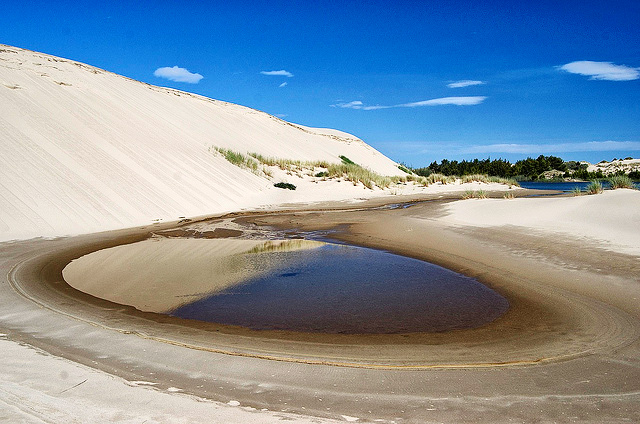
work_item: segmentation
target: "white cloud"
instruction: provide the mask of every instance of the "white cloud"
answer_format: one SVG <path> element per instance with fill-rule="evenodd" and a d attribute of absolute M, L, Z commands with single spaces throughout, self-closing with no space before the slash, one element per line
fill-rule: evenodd
<path fill-rule="evenodd" d="M 590 80 L 628 81 L 640 78 L 640 68 L 635 68 L 624 65 L 617 65 L 609 62 L 579 61 L 575 61 L 561 66 L 558 68 L 570 73 L 578 74 L 588 76 Z"/>
<path fill-rule="evenodd" d="M 589 152 L 612 151 L 640 151 L 640 142 L 634 141 L 593 141 L 589 142 L 564 143 L 552 144 L 521 144 L 511 143 L 470 146 L 461 148 L 458 153 L 469 154 L 504 153 L 535 154 L 566 153 L 569 152 Z"/>
<path fill-rule="evenodd" d="M 330 106 L 335 107 L 368 110 L 375 110 L 393 108 L 410 108 L 426 106 L 453 105 L 464 106 L 481 104 L 487 97 L 483 96 L 467 96 L 465 97 L 449 97 L 439 98 L 416 102 L 393 105 L 382 105 L 366 106 L 360 101 L 354 101 L 346 103 L 338 103 Z"/>
<path fill-rule="evenodd" d="M 343 103 L 338 103 L 330 106 L 334 107 L 345 108 L 358 109 L 362 109 L 363 105 L 363 102 L 359 101 L 351 101 L 353 102 Z"/>
<path fill-rule="evenodd" d="M 154 76 L 167 79 L 172 81 L 179 82 L 183 82 L 187 83 L 196 84 L 204 77 L 197 73 L 190 73 L 187 69 L 176 66 L 172 67 L 163 67 L 159 68 L 154 71 Z"/>
<path fill-rule="evenodd" d="M 439 98 L 423 101 L 404 104 L 398 105 L 395 107 L 415 107 L 426 106 L 449 105 L 459 105 L 457 106 L 476 105 L 482 103 L 486 98 L 486 96 L 467 96 L 463 97 L 449 97 Z"/>
<path fill-rule="evenodd" d="M 285 76 L 290 78 L 294 76 L 293 74 L 285 70 L 280 70 L 276 71 L 263 71 L 259 72 L 263 75 L 274 76 Z"/>
<path fill-rule="evenodd" d="M 280 84 L 279 87 L 280 88 L 285 87 L 288 83 L 286 82 L 284 82 Z"/>
<path fill-rule="evenodd" d="M 486 83 L 485 82 L 477 80 L 462 80 L 447 84 L 447 87 L 452 88 L 460 88 L 477 85 L 483 85 Z"/>

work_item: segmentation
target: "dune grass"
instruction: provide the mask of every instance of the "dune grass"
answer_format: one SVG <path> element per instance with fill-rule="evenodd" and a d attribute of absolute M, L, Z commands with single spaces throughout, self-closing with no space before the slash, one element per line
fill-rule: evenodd
<path fill-rule="evenodd" d="M 594 181 L 593 181 L 588 185 L 586 190 L 588 194 L 599 194 L 603 192 L 603 187 L 600 181 L 596 180 Z"/>
<path fill-rule="evenodd" d="M 259 162 L 255 160 L 249 156 L 232 150 L 219 147 L 214 147 L 215 150 L 223 156 L 226 160 L 235 165 L 241 168 L 247 169 L 257 175 L 261 175 L 261 172 L 267 175 L 264 171 L 260 169 Z"/>
<path fill-rule="evenodd" d="M 251 152 L 247 154 L 258 161 L 264 165 L 271 166 L 277 166 L 281 169 L 285 170 L 289 170 L 307 168 L 327 168 L 330 164 L 326 161 L 306 161 L 287 159 L 270 157 L 266 157 L 257 153 Z"/>
<path fill-rule="evenodd" d="M 608 178 L 609 184 L 610 182 L 611 189 L 625 188 L 630 189 L 635 189 L 633 182 L 629 176 L 625 175 L 616 175 Z"/>
<path fill-rule="evenodd" d="M 367 188 L 372 189 L 376 186 L 380 188 L 385 188 L 390 186 L 393 180 L 389 177 L 380 175 L 375 172 L 356 164 L 340 163 L 342 164 L 332 164 L 327 167 L 328 178 L 344 178 L 345 180 L 353 182 L 354 184 L 361 183 Z"/>
<path fill-rule="evenodd" d="M 471 190 L 465 190 L 467 191 L 463 192 L 462 197 L 463 200 L 476 198 L 477 199 L 486 199 L 487 197 L 487 193 L 483 190 L 479 190 L 475 191 Z"/>
<path fill-rule="evenodd" d="M 509 191 L 504 193 L 503 198 L 508 200 L 515 199 L 515 196 L 513 192 Z"/>
<path fill-rule="evenodd" d="M 581 188 L 576 186 L 571 191 L 572 195 L 575 196 L 581 196 L 583 194 L 583 190 L 582 192 Z"/>
<path fill-rule="evenodd" d="M 425 187 L 435 183 L 450 184 L 457 182 L 458 177 L 434 173 L 426 177 L 412 173 L 409 169 L 401 165 L 397 167 L 408 174 L 404 176 L 383 176 L 354 162 L 343 155 L 338 156 L 340 163 L 330 163 L 326 161 L 306 161 L 269 157 L 253 152 L 245 154 L 220 147 L 213 147 L 216 151 L 223 155 L 228 161 L 242 168 L 248 169 L 258 175 L 265 175 L 273 178 L 273 173 L 266 167 L 278 167 L 290 174 L 295 173 L 302 178 L 302 171 L 310 176 L 326 179 L 341 178 L 356 185 L 360 183 L 371 190 L 377 187 L 381 189 L 388 188 L 393 185 L 412 183 Z M 517 186 L 519 185 L 515 180 L 478 174 L 476 175 L 468 175 L 461 178 L 462 183 L 476 181 L 488 183 L 492 182 Z M 473 196 L 483 198 L 487 196 L 481 189 Z"/>

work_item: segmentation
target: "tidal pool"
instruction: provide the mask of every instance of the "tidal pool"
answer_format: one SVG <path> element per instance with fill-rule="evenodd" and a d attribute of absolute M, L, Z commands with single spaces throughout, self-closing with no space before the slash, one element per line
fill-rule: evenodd
<path fill-rule="evenodd" d="M 477 327 L 495 320 L 508 310 L 508 301 L 494 291 L 473 279 L 429 263 L 372 249 L 336 244 L 323 244 L 311 249 L 274 252 L 269 253 L 270 270 L 209 296 L 172 310 L 170 314 L 178 317 L 251 328 L 255 330 L 281 330 L 307 332 L 358 334 L 383 334 L 442 331 Z"/>

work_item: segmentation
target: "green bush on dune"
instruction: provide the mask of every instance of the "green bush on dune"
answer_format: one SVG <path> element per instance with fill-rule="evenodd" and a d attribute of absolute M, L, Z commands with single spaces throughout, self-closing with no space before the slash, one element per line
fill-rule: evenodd
<path fill-rule="evenodd" d="M 278 182 L 280 183 L 275 183 L 274 186 L 278 188 L 293 190 L 296 190 L 296 186 L 294 184 L 282 182 Z"/>

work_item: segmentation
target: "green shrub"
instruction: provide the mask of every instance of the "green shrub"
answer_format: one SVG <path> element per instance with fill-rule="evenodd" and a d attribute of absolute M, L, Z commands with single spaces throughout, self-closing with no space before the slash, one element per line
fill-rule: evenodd
<path fill-rule="evenodd" d="M 611 186 L 611 189 L 626 188 L 635 189 L 634 185 L 630 177 L 626 175 L 616 175 L 609 178 L 608 180 Z"/>
<path fill-rule="evenodd" d="M 280 183 L 275 183 L 274 186 L 278 188 L 293 190 L 296 190 L 296 186 L 290 183 L 278 182 Z"/>
<path fill-rule="evenodd" d="M 329 173 L 325 171 L 321 171 L 323 172 L 319 172 L 315 174 L 315 177 L 328 177 L 329 175 Z"/>
<path fill-rule="evenodd" d="M 412 172 L 406 167 L 400 164 L 399 166 L 398 164 L 398 169 L 399 169 L 404 172 L 408 174 L 412 174 Z"/>
<path fill-rule="evenodd" d="M 590 183 L 587 188 L 587 193 L 590 194 L 598 194 L 603 192 L 603 187 L 601 183 L 597 180 L 595 180 Z"/>
<path fill-rule="evenodd" d="M 351 165 L 356 165 L 355 162 L 352 161 L 348 158 L 346 156 L 340 155 L 339 157 L 342 161 L 344 164 Z"/>

